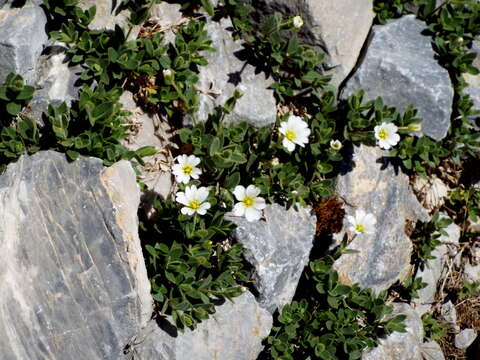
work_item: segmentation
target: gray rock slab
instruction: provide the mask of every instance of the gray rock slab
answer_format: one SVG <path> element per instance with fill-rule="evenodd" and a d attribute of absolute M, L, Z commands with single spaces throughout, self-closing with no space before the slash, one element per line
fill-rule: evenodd
<path fill-rule="evenodd" d="M 0 345 L 2 360 L 44 359 L 55 360 L 123 359 L 123 348 L 151 317 L 152 307 L 150 289 L 138 236 L 137 212 L 139 201 L 139 192 L 134 171 L 125 160 L 105 170 L 100 159 L 85 158 L 69 163 L 63 154 L 48 151 L 21 157 L 17 163 L 11 164 L 0 178 L 0 291 Z"/>
<path fill-rule="evenodd" d="M 275 12 L 279 12 L 289 17 L 299 15 L 305 20 L 299 35 L 308 43 L 327 53 L 328 67 L 332 69 L 332 83 L 337 86 L 346 78 L 355 65 L 368 35 L 374 18 L 373 5 L 373 0 L 341 0 L 329 1 L 307 0 L 262 0 L 252 2 L 255 7 L 267 14 Z M 264 6 L 258 5 L 259 2 Z"/>
<path fill-rule="evenodd" d="M 356 209 L 362 209 L 368 213 L 372 213 L 377 219 L 376 228 L 374 234 L 362 234 L 357 236 L 347 248 L 359 251 L 352 254 L 344 254 L 334 262 L 334 267 L 339 273 L 341 281 L 347 284 L 357 283 L 364 288 L 372 288 L 376 293 L 386 289 L 398 280 L 402 280 L 409 274 L 412 244 L 405 232 L 406 219 L 413 221 L 421 220 L 426 222 L 429 218 L 427 213 L 421 206 L 410 188 L 408 176 L 400 172 L 396 172 L 392 165 L 385 162 L 382 158 L 385 154 L 379 147 L 368 147 L 363 145 L 354 149 L 353 160 L 353 170 L 339 176 L 335 190 L 347 205 L 346 210 L 348 215 L 354 215 Z M 335 236 L 339 241 L 343 238 L 344 231 Z M 346 217 L 344 229 L 348 228 Z"/>
<path fill-rule="evenodd" d="M 89 25 L 89 29 L 94 30 L 106 29 L 107 30 L 114 30 L 116 25 L 120 26 L 124 30 L 126 35 L 130 31 L 128 38 L 130 40 L 136 39 L 140 30 L 140 26 L 132 26 L 128 21 L 130 14 L 129 10 L 123 10 L 117 13 L 118 8 L 122 2 L 114 0 L 80 0 L 77 6 L 84 10 L 88 9 L 94 5 L 96 6 L 96 13 L 94 19 Z"/>
<path fill-rule="evenodd" d="M 298 282 L 303 271 L 308 262 L 310 252 L 313 246 L 313 240 L 316 228 L 316 217 L 311 215 L 309 208 L 301 208 L 297 211 L 292 208 L 288 210 L 277 204 L 267 206 L 264 212 L 265 221 L 249 222 L 245 219 L 232 216 L 228 218 L 235 222 L 237 226 L 233 233 L 235 239 L 244 246 L 246 259 L 254 268 L 255 285 L 259 293 L 259 303 L 272 313 L 277 309 L 291 302 L 296 290 Z"/>
<path fill-rule="evenodd" d="M 458 331 L 460 330 L 459 326 L 457 324 L 457 315 L 455 306 L 449 299 L 447 302 L 442 305 L 440 309 L 440 313 L 446 323 L 452 328 Z"/>
<path fill-rule="evenodd" d="M 138 167 L 140 171 L 140 180 L 146 185 L 148 190 L 163 197 L 164 199 L 169 198 L 173 191 L 172 173 L 169 165 L 174 161 L 169 150 L 170 141 L 169 140 L 173 132 L 167 122 L 162 120 L 155 114 L 148 114 L 136 105 L 131 92 L 125 91 L 120 98 L 123 108 L 131 113 L 126 119 L 133 129 L 128 137 L 123 142 L 126 147 L 132 150 L 136 150 L 145 146 L 153 146 L 158 152 L 154 155 L 143 158 L 145 164 Z"/>
<path fill-rule="evenodd" d="M 47 42 L 48 38 L 45 29 L 47 19 L 43 10 L 38 6 L 29 5 L 21 8 L 16 8 L 0 10 L 0 83 L 3 83 L 9 73 L 13 72 L 21 75 L 27 83 L 31 84 L 35 75 L 35 66 L 38 58 Z"/>
<path fill-rule="evenodd" d="M 57 106 L 64 101 L 69 107 L 72 101 L 78 98 L 78 92 L 79 88 L 74 85 L 79 78 L 81 71 L 80 67 L 70 67 L 65 60 L 66 58 L 64 53 L 50 55 L 42 55 L 37 63 L 37 69 L 34 83 L 36 90 L 32 100 L 28 109 L 28 116 L 40 123 L 43 123 L 42 117 L 42 113 L 47 112 L 49 104 Z"/>
<path fill-rule="evenodd" d="M 216 308 L 216 313 L 209 319 L 201 322 L 195 330 L 186 329 L 184 333 L 178 333 L 175 338 L 157 326 L 156 322 L 151 322 L 142 332 L 137 339 L 138 346 L 134 348 L 135 359 L 142 360 L 215 360 L 255 360 L 263 348 L 262 341 L 270 332 L 272 325 L 272 316 L 257 303 L 253 295 L 247 291 L 240 296 L 233 299 L 233 303 L 228 301 Z"/>
<path fill-rule="evenodd" d="M 438 283 L 446 271 L 445 264 L 452 250 L 456 251 L 458 249 L 454 245 L 459 243 L 460 235 L 460 227 L 453 223 L 444 229 L 448 235 L 442 235 L 439 239 L 442 243 L 433 250 L 431 255 L 435 257 L 435 259 L 431 259 L 427 261 L 423 269 L 419 269 L 415 277 L 418 278 L 422 278 L 423 282 L 427 283 L 426 287 L 418 291 L 419 298 L 414 300 L 415 303 L 431 304 L 435 302 L 435 298 Z"/>
<path fill-rule="evenodd" d="M 422 352 L 423 340 L 423 326 L 422 321 L 416 312 L 412 309 L 410 305 L 403 303 L 393 303 L 394 312 L 391 314 L 391 318 L 397 315 L 406 315 L 406 333 L 395 332 L 380 340 L 378 346 L 373 349 L 365 351 L 362 356 L 362 360 L 423 360 Z"/>
<path fill-rule="evenodd" d="M 226 101 L 231 97 L 236 89 L 244 94 L 238 101 L 234 111 L 226 117 L 226 122 L 234 123 L 244 121 L 259 127 L 274 124 L 276 120 L 276 103 L 273 91 L 267 88 L 272 84 L 272 79 L 266 79 L 264 73 L 255 74 L 255 68 L 238 58 L 238 53 L 242 48 L 242 42 L 233 40 L 231 33 L 226 29 L 232 26 L 231 21 L 223 18 L 220 22 L 211 22 L 207 23 L 206 29 L 212 42 L 212 46 L 217 50 L 213 53 L 207 52 L 203 54 L 208 61 L 209 65 L 200 67 L 198 87 L 200 90 L 198 111 L 194 115 L 195 120 L 204 122 L 216 107 L 224 105 Z"/>
<path fill-rule="evenodd" d="M 422 353 L 424 360 L 445 360 L 445 357 L 441 348 L 439 344 L 435 341 L 428 341 L 430 342 L 425 342 L 422 346 Z"/>
<path fill-rule="evenodd" d="M 468 85 L 463 91 L 470 96 L 474 103 L 474 110 L 480 110 L 480 74 L 475 75 L 467 74 L 463 74 L 464 78 Z M 476 58 L 472 64 L 478 69 L 480 69 L 480 40 L 473 41 L 472 52 L 476 53 Z"/>
<path fill-rule="evenodd" d="M 454 93 L 447 70 L 441 67 L 436 60 L 436 55 L 431 45 L 432 37 L 422 34 L 426 28 L 426 24 L 419 20 L 415 19 L 414 15 L 408 15 L 384 25 L 374 26 L 367 50 L 359 66 L 342 91 L 341 97 L 345 98 L 349 95 L 361 89 L 365 89 L 365 99 L 370 100 L 381 96 L 386 104 L 397 108 L 403 112 L 411 103 L 418 111 L 418 116 L 423 119 L 422 126 L 422 133 L 436 140 L 441 140 L 446 136 L 449 128 Z"/>
<path fill-rule="evenodd" d="M 173 4 L 162 2 L 162 3 L 153 5 L 150 11 L 150 21 L 152 21 L 159 25 L 163 30 L 162 34 L 163 34 L 165 42 L 169 42 L 173 43 L 175 39 L 175 32 L 176 26 L 182 22 L 181 4 Z"/>
<path fill-rule="evenodd" d="M 477 334 L 474 329 L 466 328 L 468 329 L 463 329 L 459 334 L 455 335 L 455 346 L 459 349 L 467 349 L 475 340 L 477 336 Z"/>

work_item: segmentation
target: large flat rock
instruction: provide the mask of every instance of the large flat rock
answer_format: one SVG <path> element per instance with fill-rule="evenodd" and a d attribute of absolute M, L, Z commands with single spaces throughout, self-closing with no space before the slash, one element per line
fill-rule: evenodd
<path fill-rule="evenodd" d="M 403 112 L 411 103 L 418 111 L 418 116 L 423 119 L 422 126 L 422 133 L 436 140 L 441 140 L 446 136 L 449 128 L 454 93 L 448 72 L 438 64 L 437 57 L 431 45 L 432 37 L 424 35 L 427 25 L 412 15 L 408 15 L 384 25 L 378 25 L 373 27 L 371 38 L 365 54 L 357 70 L 348 81 L 341 94 L 343 98 L 361 89 L 365 89 L 365 100 L 371 100 L 380 96 L 387 105 L 396 107 Z"/>
<path fill-rule="evenodd" d="M 83 158 L 69 164 L 63 154 L 48 151 L 21 157 L 17 163 L 11 164 L 0 178 L 0 345 L 2 360 L 28 360 L 32 359 L 69 360 L 122 359 L 124 347 L 149 320 L 152 310 L 150 288 L 138 237 L 137 211 L 139 202 L 139 192 L 134 172 L 129 163 L 124 161 L 105 169 L 99 159 Z"/>
<path fill-rule="evenodd" d="M 218 22 L 208 22 L 206 28 L 216 52 L 207 52 L 203 54 L 208 61 L 208 65 L 199 68 L 199 81 L 196 87 L 203 91 L 199 97 L 199 107 L 194 116 L 197 121 L 205 121 L 217 106 L 222 106 L 234 94 L 235 89 L 244 94 L 238 101 L 232 113 L 226 116 L 226 122 L 235 123 L 245 121 L 255 126 L 273 125 L 276 120 L 276 103 L 273 90 L 267 89 L 272 83 L 272 79 L 266 79 L 265 74 L 261 73 L 256 74 L 253 66 L 240 59 L 238 54 L 242 49 L 242 42 L 234 40 L 228 28 L 232 27 L 231 20 L 223 19 Z"/>
<path fill-rule="evenodd" d="M 304 25 L 300 34 L 304 41 L 327 53 L 328 68 L 332 69 L 332 83 L 338 86 L 348 75 L 355 65 L 368 35 L 374 18 L 373 5 L 373 0 L 340 0 L 330 1 L 308 0 L 266 0 L 254 1 L 250 0 L 255 8 L 261 12 L 268 14 L 279 12 L 287 16 L 301 15 L 304 20 Z"/>
<path fill-rule="evenodd" d="M 35 75 L 35 66 L 38 58 L 47 42 L 48 38 L 45 29 L 47 21 L 46 15 L 41 7 L 30 4 L 21 8 L 6 8 L 0 11 L 0 83 L 3 83 L 9 73 L 13 72 L 21 75 L 27 82 L 31 84 Z"/>
<path fill-rule="evenodd" d="M 238 226 L 234 231 L 234 237 L 245 247 L 245 256 L 255 269 L 255 285 L 259 293 L 260 304 L 273 313 L 277 309 L 291 302 L 295 293 L 301 275 L 308 262 L 310 252 L 312 248 L 316 227 L 316 217 L 311 215 L 309 209 L 303 207 L 297 211 L 292 208 L 288 210 L 278 204 L 268 205 L 264 211 L 265 221 L 249 222 L 243 218 L 230 217 Z"/>
<path fill-rule="evenodd" d="M 393 283 L 406 277 L 410 269 L 410 264 L 412 244 L 405 232 L 406 219 L 416 222 L 418 220 L 427 221 L 429 217 L 416 198 L 410 187 L 408 176 L 400 172 L 396 172 L 393 166 L 382 159 L 385 154 L 380 148 L 363 146 L 354 149 L 352 164 L 354 168 L 339 177 L 336 187 L 337 194 L 345 201 L 347 214 L 354 215 L 356 209 L 362 209 L 368 213 L 372 213 L 377 220 L 374 234 L 360 234 L 351 243 L 348 248 L 359 252 L 351 254 L 344 254 L 334 262 L 334 268 L 339 272 L 340 278 L 346 284 L 358 283 L 362 288 L 372 288 L 377 293 L 390 287 Z M 343 237 L 344 231 L 338 235 L 339 240 Z"/>
<path fill-rule="evenodd" d="M 239 297 L 234 298 L 232 303 L 228 301 L 216 308 L 216 313 L 209 319 L 201 322 L 195 330 L 186 329 L 184 333 L 170 334 L 161 329 L 154 321 L 150 323 L 137 338 L 137 345 L 134 349 L 135 359 L 144 360 L 256 360 L 263 347 L 262 341 L 270 332 L 272 325 L 272 316 L 257 303 L 253 295 L 247 291 Z"/>

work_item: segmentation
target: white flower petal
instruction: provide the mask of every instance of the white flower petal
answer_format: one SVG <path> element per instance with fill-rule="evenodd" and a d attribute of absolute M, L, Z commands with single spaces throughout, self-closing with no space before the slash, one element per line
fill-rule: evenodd
<path fill-rule="evenodd" d="M 253 221 L 257 221 L 261 218 L 262 212 L 251 207 L 245 209 L 245 216 L 247 220 L 247 221 L 251 222 Z"/>
<path fill-rule="evenodd" d="M 182 214 L 186 215 L 190 215 L 190 216 L 194 214 L 195 212 L 196 211 L 188 207 L 183 207 L 181 210 Z"/>
<path fill-rule="evenodd" d="M 263 210 L 266 206 L 265 200 L 263 198 L 259 197 L 257 197 L 253 206 L 255 209 L 259 210 Z"/>
<path fill-rule="evenodd" d="M 237 200 L 242 202 L 246 195 L 246 189 L 241 185 L 237 185 L 234 190 L 233 193 Z"/>
<path fill-rule="evenodd" d="M 188 203 L 187 198 L 186 200 L 185 193 L 183 192 L 178 192 L 176 195 L 176 202 L 181 203 L 179 204 L 187 205 Z"/>
<path fill-rule="evenodd" d="M 249 185 L 246 190 L 246 196 L 248 196 L 254 198 L 258 196 L 260 194 L 261 190 L 254 185 Z"/>
<path fill-rule="evenodd" d="M 236 216 L 240 217 L 245 215 L 245 212 L 246 208 L 243 202 L 240 202 L 235 204 L 233 209 L 232 212 L 234 216 Z"/>
<path fill-rule="evenodd" d="M 292 142 L 286 138 L 283 138 L 282 143 L 282 144 L 287 150 L 291 152 L 294 151 L 295 147 L 295 143 Z"/>

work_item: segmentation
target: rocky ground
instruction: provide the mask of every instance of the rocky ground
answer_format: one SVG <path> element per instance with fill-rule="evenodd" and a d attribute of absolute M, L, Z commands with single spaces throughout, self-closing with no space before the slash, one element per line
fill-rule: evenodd
<path fill-rule="evenodd" d="M 478 162 L 459 169 L 447 162 L 426 180 L 405 172 L 386 158 L 386 152 L 378 147 L 355 145 L 335 180 L 335 195 L 344 210 L 340 219 L 321 220 L 324 209 L 318 203 L 296 209 L 273 203 L 266 206 L 261 221 L 255 222 L 232 216 L 236 227 L 227 241 L 243 244 L 245 261 L 251 268 L 252 286 L 236 298 L 216 303 L 214 314 L 194 329 L 176 330 L 161 314 L 152 297 L 137 213 L 148 212 L 152 195 L 171 200 L 178 189 L 172 170 L 176 148 L 174 132 L 182 126 L 166 122 L 164 117 L 143 108 L 138 95 L 126 90 L 120 100 L 128 114 L 129 137 L 123 142 L 130 151 L 152 145 L 158 151 L 135 170 L 125 159 L 108 167 L 95 157 L 82 157 L 72 162 L 58 151 L 42 151 L 13 161 L 0 177 L 0 355 L 3 360 L 54 359 L 94 359 L 237 360 L 257 359 L 273 326 L 276 312 L 294 299 L 298 283 L 314 253 L 332 250 L 349 230 L 347 217 L 360 207 L 378 219 L 373 235 L 356 237 L 348 247 L 358 252 L 342 254 L 333 264 L 342 283 L 371 289 L 377 294 L 385 290 L 396 314 L 406 315 L 406 332 L 395 332 L 381 339 L 377 347 L 363 351 L 362 360 L 480 359 L 480 294 L 465 288 L 464 283 L 480 284 L 480 245 L 478 223 L 462 218 L 464 209 L 454 208 L 450 199 L 453 186 L 448 174 L 457 171 L 468 177 L 468 169 L 478 168 Z M 277 10 L 289 16 L 301 14 L 305 22 L 300 33 L 305 42 L 327 53 L 326 68 L 340 100 L 363 88 L 366 101 L 381 96 L 385 104 L 405 111 L 411 103 L 423 120 L 421 134 L 438 142 L 447 137 L 451 124 L 455 92 L 449 72 L 439 64 L 424 22 L 411 13 L 382 25 L 374 22 L 373 0 L 338 0 L 334 2 L 263 0 L 258 4 L 259 18 Z M 48 104 L 70 103 L 78 97 L 79 66 L 69 66 L 59 44 L 46 34 L 47 17 L 40 1 L 29 0 L 20 8 L 10 1 L 0 0 L 0 85 L 11 71 L 20 75 L 37 90 L 24 114 L 42 125 Z M 244 94 L 225 121 L 234 124 L 244 121 L 257 127 L 274 125 L 281 108 L 271 87 L 273 80 L 238 56 L 244 42 L 233 37 L 230 18 L 218 20 L 208 17 L 206 29 L 216 52 L 204 52 L 209 65 L 198 68 L 199 107 L 185 119 L 182 127 L 202 120 L 239 90 Z M 156 31 L 164 32 L 166 41 L 173 41 L 177 28 L 194 16 L 183 12 L 179 4 L 163 2 L 150 7 L 147 24 L 131 29 L 129 37 L 146 36 Z M 418 264 L 415 224 L 429 222 L 437 209 L 442 209 L 441 217 L 456 220 L 444 228 L 432 255 L 421 268 Z M 80 1 L 80 7 L 98 6 L 91 29 L 126 27 L 128 14 L 111 12 L 116 2 L 107 0 Z M 480 111 L 480 75 L 466 75 L 467 92 Z M 402 282 L 426 282 L 416 297 L 404 296 Z M 333 238 L 315 232 L 323 221 L 341 224 Z M 427 319 L 443 323 L 446 336 L 438 336 Z M 472 174 L 465 183 L 468 189 L 480 188 L 480 181 Z M 475 65 L 480 66 L 480 40 L 473 42 L 477 56 Z"/>

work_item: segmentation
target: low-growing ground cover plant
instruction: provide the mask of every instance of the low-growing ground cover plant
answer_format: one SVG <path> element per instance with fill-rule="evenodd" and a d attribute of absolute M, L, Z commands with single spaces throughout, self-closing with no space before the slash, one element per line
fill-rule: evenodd
<path fill-rule="evenodd" d="M 192 328 L 215 312 L 215 304 L 239 295 L 251 285 L 250 271 L 242 256 L 242 247 L 229 236 L 235 225 L 224 217 L 229 211 L 250 221 L 261 221 L 263 208 L 270 202 L 293 206 L 321 204 L 333 194 L 333 184 L 342 163 L 353 146 L 364 144 L 388 150 L 385 154 L 406 173 L 427 177 L 438 171 L 439 164 L 450 161 L 458 165 L 477 158 L 478 136 L 472 126 L 472 101 L 461 92 L 465 84 L 460 75 L 464 72 L 476 73 L 468 47 L 479 31 L 475 6 L 471 1 L 457 1 L 433 10 L 430 0 L 375 2 L 379 23 L 407 12 L 409 3 L 420 6 L 419 15 L 429 24 L 441 62 L 451 73 L 456 92 L 452 125 L 448 137 L 440 142 L 418 136 L 422 123 L 412 106 L 403 113 L 383 104 L 382 100 L 364 101 L 362 91 L 339 103 L 322 67 L 323 55 L 301 41 L 297 34 L 304 24 L 300 13 L 286 18 L 275 13 L 260 24 L 255 23 L 249 1 L 225 0 L 215 8 L 209 0 L 181 2 L 186 14 L 201 12 L 179 28 L 174 43 L 166 44 L 161 34 L 147 34 L 139 39 L 128 40 L 130 31 L 118 27 L 113 31 L 87 29 L 96 12 L 94 7 L 83 11 L 76 0 L 44 0 L 52 37 L 65 43 L 68 62 L 82 67 L 80 97 L 70 105 L 50 106 L 45 116 L 45 126 L 40 127 L 21 113 L 32 97 L 34 89 L 25 85 L 19 76 L 12 74 L 0 88 L 1 131 L 0 136 L 0 167 L 16 160 L 21 154 L 50 149 L 65 152 L 72 161 L 79 156 L 97 156 L 108 166 L 121 159 L 138 161 L 155 151 L 148 147 L 132 152 L 120 144 L 129 135 L 119 98 L 124 89 L 132 90 L 140 107 L 161 115 L 173 124 L 185 115 L 193 113 L 198 105 L 197 75 L 200 67 L 207 64 L 202 52 L 214 51 L 205 29 L 203 10 L 211 16 L 231 16 L 236 38 L 243 38 L 246 60 L 273 78 L 273 88 L 279 105 L 284 108 L 274 126 L 256 128 L 246 123 L 226 125 L 225 119 L 241 96 L 239 92 L 212 113 L 207 121 L 176 130 L 177 156 L 172 169 L 178 191 L 172 199 L 155 198 L 150 212 L 140 209 L 140 230 L 157 313 L 169 317 L 178 329 Z M 378 338 L 394 331 L 404 331 L 403 316 L 388 318 L 391 312 L 386 293 L 375 295 L 368 289 L 341 284 L 332 265 L 335 257 L 348 251 L 347 246 L 352 239 L 347 237 L 334 255 L 312 257 L 293 302 L 276 314 L 274 328 L 261 357 L 277 359 L 317 358 L 324 359 L 359 359 L 364 348 L 375 346 Z M 418 225 L 412 237 L 416 246 L 415 259 L 422 263 L 429 259 L 446 222 L 435 215 L 430 223 Z M 462 229 L 464 239 L 469 237 L 464 219 L 478 216 L 478 191 L 459 188 L 452 191 L 451 204 L 463 211 L 455 220 L 464 222 Z M 131 25 L 144 23 L 153 1 L 122 0 L 119 9 L 131 10 Z M 352 234 L 367 236 L 374 230 L 375 222 L 371 215 L 358 210 L 349 220 Z M 428 314 L 423 320 L 427 338 L 436 339 L 441 335 L 441 326 Z M 404 285 L 410 298 L 415 296 L 424 283 L 411 277 Z M 320 241 L 333 232 L 329 227 L 316 241 Z M 471 294 L 473 288 L 469 283 L 464 293 Z"/>

